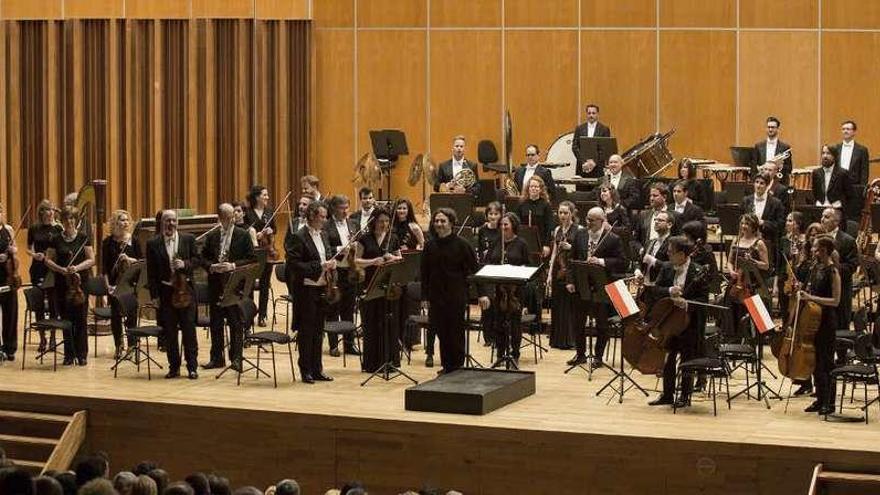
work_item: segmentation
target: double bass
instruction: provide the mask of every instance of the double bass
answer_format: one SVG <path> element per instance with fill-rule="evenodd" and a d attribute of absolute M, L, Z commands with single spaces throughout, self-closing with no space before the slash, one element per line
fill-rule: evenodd
<path fill-rule="evenodd" d="M 790 305 L 787 322 L 783 336 L 771 345 L 771 351 L 777 359 L 780 373 L 792 380 L 805 380 L 810 378 L 815 368 L 816 358 L 814 343 L 815 336 L 821 324 L 822 310 L 820 305 L 811 301 L 801 301 L 799 290 L 795 297 L 794 304 Z M 794 273 L 789 262 L 788 267 L 790 277 L 794 279 Z"/>

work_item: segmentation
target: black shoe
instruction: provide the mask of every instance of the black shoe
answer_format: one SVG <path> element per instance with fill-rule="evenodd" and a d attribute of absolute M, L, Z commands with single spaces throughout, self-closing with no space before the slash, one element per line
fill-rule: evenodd
<path fill-rule="evenodd" d="M 69 366 L 74 364 L 74 359 L 72 358 L 64 358 L 63 362 L 62 363 L 63 366 Z"/>
<path fill-rule="evenodd" d="M 594 359 L 591 364 L 591 370 L 596 370 L 601 368 L 605 365 L 604 364 L 602 360 Z"/>
<path fill-rule="evenodd" d="M 230 368 L 238 373 L 242 373 L 243 372 L 242 361 L 240 360 L 236 360 L 231 363 L 231 364 Z"/>
<path fill-rule="evenodd" d="M 87 364 L 87 359 L 85 358 L 78 358 L 77 361 L 77 365 L 80 366 L 86 366 Z"/>
<path fill-rule="evenodd" d="M 672 398 L 664 396 L 660 396 L 660 397 L 648 403 L 649 406 L 653 406 L 670 405 L 674 402 Z"/>
<path fill-rule="evenodd" d="M 361 353 L 358 349 L 354 348 L 348 348 L 344 350 L 344 353 L 348 355 L 359 356 L 361 355 Z"/>
<path fill-rule="evenodd" d="M 319 381 L 324 381 L 329 382 L 334 380 L 333 378 L 322 373 L 313 376 L 314 380 Z"/>
<path fill-rule="evenodd" d="M 266 327 L 267 326 L 265 317 L 260 317 L 258 320 L 258 326 L 262 327 Z"/>
<path fill-rule="evenodd" d="M 834 406 L 822 406 L 817 412 L 818 415 L 827 415 L 832 414 L 836 411 L 835 410 Z"/>
<path fill-rule="evenodd" d="M 676 400 L 675 400 L 673 404 L 673 408 L 677 409 L 684 408 L 688 407 L 690 404 L 689 400 L 686 398 L 680 398 Z"/>
<path fill-rule="evenodd" d="M 193 380 L 198 379 L 198 372 L 195 370 L 189 370 L 188 373 L 188 379 Z"/>
<path fill-rule="evenodd" d="M 799 396 L 811 394 L 813 393 L 813 389 L 812 385 L 808 384 L 802 384 L 799 388 L 794 391 L 793 395 L 795 396 Z"/>
<path fill-rule="evenodd" d="M 329 350 L 329 355 L 333 357 L 337 357 L 341 356 L 341 354 L 338 348 L 333 348 Z"/>
<path fill-rule="evenodd" d="M 15 361 L 15 355 L 13 354 L 7 354 L 5 359 L 11 362 Z"/>
<path fill-rule="evenodd" d="M 808 412 L 809 413 L 814 412 L 818 412 L 822 409 L 823 409 L 821 405 L 818 401 L 814 401 L 814 402 L 804 409 L 804 412 Z"/>
<path fill-rule="evenodd" d="M 179 370 L 171 370 L 165 375 L 165 379 L 170 379 L 179 378 L 180 374 Z"/>
<path fill-rule="evenodd" d="M 575 366 L 587 363 L 588 359 L 585 355 L 576 355 L 565 363 L 570 366 Z"/>
<path fill-rule="evenodd" d="M 225 367 L 225 362 L 223 361 L 212 361 L 214 360 L 210 361 L 206 364 L 201 366 L 203 367 L 202 368 L 207 370 L 212 369 L 216 369 Z"/>
<path fill-rule="evenodd" d="M 432 354 L 428 354 L 427 356 L 426 354 L 425 366 L 428 368 L 432 368 L 434 365 L 433 356 Z"/>
<path fill-rule="evenodd" d="M 313 384 L 316 382 L 315 381 L 310 374 L 302 374 L 301 377 L 301 381 L 304 383 L 309 384 Z"/>

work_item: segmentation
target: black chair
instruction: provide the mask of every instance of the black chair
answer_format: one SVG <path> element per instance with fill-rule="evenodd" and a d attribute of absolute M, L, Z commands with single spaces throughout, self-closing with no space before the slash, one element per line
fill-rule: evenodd
<path fill-rule="evenodd" d="M 408 332 L 416 331 L 425 332 L 421 339 L 425 344 L 427 353 L 428 334 L 431 330 L 428 315 L 420 311 L 420 314 L 414 315 L 409 315 L 405 323 L 407 333 Z M 406 353 L 407 359 L 407 364 L 411 364 L 411 353 Z M 433 349 L 432 349 L 430 354 L 433 355 Z"/>
<path fill-rule="evenodd" d="M 57 371 L 57 364 L 59 348 L 63 349 L 64 342 L 63 338 L 64 332 L 72 331 L 72 323 L 68 321 L 54 318 L 34 321 L 37 308 L 41 308 L 44 300 L 44 295 L 42 290 L 35 285 L 24 290 L 26 305 L 25 323 L 22 347 L 22 371 L 25 367 L 27 345 L 31 331 L 38 331 L 41 336 L 41 344 L 46 333 L 49 334 L 45 346 L 41 346 L 35 358 L 42 365 L 47 354 L 51 354 L 53 358 L 53 371 Z M 57 332 L 61 332 L 62 337 L 58 339 Z"/>
<path fill-rule="evenodd" d="M 159 339 L 164 333 L 164 329 L 159 326 L 140 326 L 138 317 L 136 327 L 126 328 L 127 339 L 130 344 L 125 354 L 117 357 L 114 364 L 111 368 L 114 372 L 114 378 L 118 377 L 118 370 L 121 363 L 125 361 L 132 362 L 137 368 L 138 374 L 142 363 L 146 362 L 148 377 L 151 381 L 151 364 L 155 365 L 160 369 L 164 368 L 151 356 L 149 338 Z M 138 315 L 139 310 L 137 297 L 134 293 L 120 295 L 117 299 L 123 318 L 132 315 Z"/>
<path fill-rule="evenodd" d="M 708 392 L 712 398 L 713 406 L 713 415 L 717 417 L 717 389 L 716 380 L 725 386 L 728 408 L 731 408 L 728 367 L 724 361 L 718 358 L 712 357 L 704 357 L 690 360 L 680 364 L 678 368 L 677 381 L 681 388 L 686 380 L 691 380 L 692 384 L 697 377 L 704 377 L 708 378 Z M 691 405 L 692 395 L 688 399 L 688 404 Z M 675 404 L 673 404 L 673 412 L 676 413 Z"/>
<path fill-rule="evenodd" d="M 112 316 L 112 311 L 110 306 L 95 306 L 89 308 L 89 315 L 91 318 L 89 333 L 94 337 L 93 354 L 97 358 L 98 348 L 98 337 L 112 335 L 112 332 L 108 330 L 99 330 L 98 323 L 100 321 L 108 322 Z M 102 276 L 92 276 L 87 277 L 83 285 L 83 290 L 86 295 L 95 297 L 96 299 L 109 297 L 109 292 L 107 284 Z"/>
<path fill-rule="evenodd" d="M 355 348 L 360 349 L 359 341 L 359 337 L 357 333 L 358 327 L 353 321 L 342 321 L 329 321 L 325 322 L 324 332 L 330 335 L 336 335 L 339 342 L 344 342 L 345 337 L 349 335 L 354 335 L 354 339 L 358 340 Z M 343 362 L 343 366 L 346 367 L 346 353 L 343 348 L 342 356 Z"/>
<path fill-rule="evenodd" d="M 295 365 L 294 365 L 292 344 L 294 340 L 288 332 L 277 332 L 273 330 L 255 332 L 251 332 L 251 326 L 257 311 L 256 305 L 252 299 L 244 299 L 239 305 L 242 317 L 244 337 L 244 343 L 256 346 L 257 354 L 255 364 L 242 355 L 242 368 L 237 373 L 237 385 L 241 384 L 241 375 L 251 370 L 255 371 L 257 379 L 262 374 L 269 376 L 265 371 L 260 368 L 261 353 L 264 345 L 269 345 L 272 363 L 274 387 L 277 388 L 277 374 L 275 354 L 275 345 L 287 345 L 293 382 L 296 381 Z M 249 368 L 244 368 L 244 364 L 248 364 Z"/>
<path fill-rule="evenodd" d="M 32 286 L 24 289 L 23 292 L 26 305 L 23 334 L 22 353 L 22 369 L 24 369 L 27 346 L 30 342 L 33 331 L 40 333 L 41 343 L 38 349 L 38 353 L 42 353 L 45 349 L 46 344 L 42 329 L 38 328 L 34 325 L 38 313 L 43 314 L 45 306 L 45 296 L 44 291 L 37 286 Z"/>
<path fill-rule="evenodd" d="M 524 314 L 521 319 L 520 325 L 523 329 L 521 349 L 532 347 L 533 349 L 535 365 L 539 358 L 543 360 L 543 353 L 550 351 L 543 345 L 542 338 L 541 325 L 539 320 L 535 314 Z"/>
<path fill-rule="evenodd" d="M 277 306 L 280 301 L 285 305 L 285 311 L 283 314 L 285 317 L 285 329 L 288 334 L 290 331 L 289 319 L 291 314 L 291 310 L 293 306 L 293 299 L 291 294 L 283 294 L 274 298 L 272 302 L 273 311 L 272 322 L 272 329 L 275 329 L 277 318 Z M 275 265 L 274 269 L 275 277 L 287 287 L 286 263 L 281 264 Z"/>
<path fill-rule="evenodd" d="M 840 394 L 840 401 L 839 412 L 842 413 L 847 384 L 851 383 L 853 387 L 853 393 L 858 383 L 864 387 L 864 404 L 860 409 L 865 412 L 864 421 L 868 424 L 868 407 L 880 399 L 880 389 L 878 389 L 878 396 L 868 401 L 868 385 L 878 386 L 878 363 L 880 363 L 880 352 L 871 343 L 872 336 L 868 334 L 858 335 L 854 343 L 853 350 L 857 362 L 836 367 L 830 372 L 831 380 L 843 382 Z"/>

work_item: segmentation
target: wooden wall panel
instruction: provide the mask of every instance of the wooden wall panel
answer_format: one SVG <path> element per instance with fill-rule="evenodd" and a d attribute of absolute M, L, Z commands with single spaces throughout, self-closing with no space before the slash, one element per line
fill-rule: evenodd
<path fill-rule="evenodd" d="M 354 32 L 338 30 L 319 30 L 315 32 L 316 54 L 316 77 L 322 83 L 315 86 L 315 106 L 317 114 L 314 124 L 314 132 L 316 139 L 316 170 L 322 182 L 322 190 L 343 193 L 351 197 L 353 189 L 351 182 L 353 167 L 355 163 L 354 106 Z"/>
<path fill-rule="evenodd" d="M 317 27 L 354 27 L 355 0 L 322 0 L 313 3 L 313 13 L 312 17 Z"/>
<path fill-rule="evenodd" d="M 358 2 L 357 9 L 357 22 L 359 27 L 425 27 L 427 23 L 427 0 L 355 0 Z"/>
<path fill-rule="evenodd" d="M 747 28 L 816 28 L 818 24 L 819 0 L 779 0 L 770 2 L 762 0 L 740 0 L 740 26 Z"/>
<path fill-rule="evenodd" d="M 357 72 L 358 86 L 357 116 L 358 120 L 357 150 L 359 155 L 371 150 L 368 131 L 376 129 L 400 129 L 406 133 L 409 151 L 414 154 L 427 148 L 425 110 L 427 102 L 426 87 L 426 37 L 424 31 L 397 30 L 393 31 L 365 31 L 358 34 Z M 415 197 L 416 191 L 420 194 L 421 188 L 410 187 L 406 182 L 409 164 L 415 155 L 402 158 L 392 175 L 391 195 Z"/>
<path fill-rule="evenodd" d="M 782 120 L 781 139 L 792 145 L 794 165 L 816 165 L 818 154 L 818 60 L 815 56 L 818 50 L 818 36 L 812 33 L 798 32 L 745 32 L 740 34 L 739 140 L 738 145 L 749 145 L 764 138 L 766 116 L 773 115 Z M 779 58 L 779 53 L 785 53 L 785 70 L 771 71 L 767 69 L 784 63 Z"/>
<path fill-rule="evenodd" d="M 614 2 L 609 2 L 605 0 L 581 0 L 581 25 L 593 27 L 597 26 L 608 27 L 652 27 L 656 25 L 656 0 L 618 0 Z"/>
<path fill-rule="evenodd" d="M 123 16 L 125 11 L 125 0 L 63 0 L 65 18 L 118 18 Z"/>
<path fill-rule="evenodd" d="M 714 0 L 710 1 L 700 0 L 660 0 L 660 25 L 668 27 L 734 27 L 736 23 L 736 12 L 737 0 Z"/>
<path fill-rule="evenodd" d="M 2 14 L 4 19 L 57 19 L 61 18 L 63 13 L 62 0 L 3 0 L 2 5 Z"/>
<path fill-rule="evenodd" d="M 497 31 L 477 31 L 457 32 L 444 31 L 432 33 L 430 52 L 431 67 L 430 96 L 430 147 L 434 161 L 438 163 L 450 158 L 452 138 L 460 133 L 468 138 L 466 156 L 475 161 L 477 157 L 477 145 L 480 140 L 487 139 L 494 141 L 500 157 L 504 156 L 503 142 L 500 125 L 503 113 L 501 96 L 498 90 L 501 83 L 501 33 Z M 454 70 L 450 70 L 450 60 L 455 60 Z M 470 74 L 476 77 L 461 77 L 461 74 Z"/>
<path fill-rule="evenodd" d="M 191 0 L 192 16 L 196 18 L 204 17 L 207 18 L 248 18 L 255 16 L 254 7 L 255 5 L 254 0 L 225 0 L 221 1 L 211 0 Z"/>
<path fill-rule="evenodd" d="M 517 163 L 524 160 L 524 147 L 529 143 L 537 143 L 543 150 L 560 135 L 573 129 L 577 122 L 577 56 L 578 34 L 571 31 L 522 31 L 507 33 L 505 52 L 505 92 L 507 105 L 514 119 L 513 158 Z"/>
<path fill-rule="evenodd" d="M 563 27 L 578 26 L 578 0 L 506 0 L 504 4 L 505 12 L 505 22 L 507 26 L 515 26 Z"/>
<path fill-rule="evenodd" d="M 255 5 L 257 19 L 282 19 L 286 20 L 305 19 L 309 19 L 310 13 L 310 0 L 256 0 Z M 322 2 L 314 2 L 317 4 Z"/>
<path fill-rule="evenodd" d="M 857 140 L 874 149 L 872 157 L 876 156 L 877 150 L 880 146 L 880 101 L 876 96 L 876 82 L 880 76 L 880 69 L 876 62 L 880 56 L 880 33 L 823 33 L 822 64 L 821 141 L 829 143 L 835 143 L 841 141 L 840 124 L 843 120 L 852 119 L 859 125 Z M 872 172 L 877 172 L 876 168 L 872 168 Z"/>
<path fill-rule="evenodd" d="M 822 0 L 822 24 L 824 28 L 851 29 L 880 29 L 880 2 L 857 0 Z"/>
<path fill-rule="evenodd" d="M 191 2 L 188 0 L 184 1 L 178 0 L 126 0 L 126 16 L 130 18 L 156 19 L 179 18 L 188 18 L 191 14 Z"/>
<path fill-rule="evenodd" d="M 731 32 L 662 32 L 660 38 L 660 131 L 676 128 L 677 132 L 670 142 L 670 148 L 677 156 L 716 157 L 722 158 L 729 156 L 728 148 L 735 140 L 735 105 L 736 83 L 736 51 L 735 34 Z"/>
<path fill-rule="evenodd" d="M 496 27 L 501 25 L 501 0 L 430 0 L 430 22 L 432 27 Z"/>
<path fill-rule="evenodd" d="M 600 106 L 600 119 L 612 127 L 612 133 L 618 140 L 619 147 L 623 148 L 640 138 L 655 132 L 657 111 L 655 94 L 656 72 L 656 34 L 649 31 L 584 31 L 582 35 L 582 47 L 581 60 L 582 72 L 581 89 L 583 106 L 591 102 Z M 580 119 L 585 118 L 584 110 L 580 109 Z"/>

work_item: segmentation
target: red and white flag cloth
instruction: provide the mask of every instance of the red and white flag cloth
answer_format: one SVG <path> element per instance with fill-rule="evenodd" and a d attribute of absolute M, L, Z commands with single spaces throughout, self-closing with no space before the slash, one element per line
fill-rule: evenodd
<path fill-rule="evenodd" d="M 639 312 L 639 308 L 635 300 L 629 291 L 624 280 L 619 280 L 605 285 L 605 290 L 616 310 L 622 319 Z"/>
<path fill-rule="evenodd" d="M 751 317 L 754 322 L 759 333 L 764 333 L 776 327 L 765 305 L 759 295 L 754 295 L 744 300 L 745 305 Z"/>

